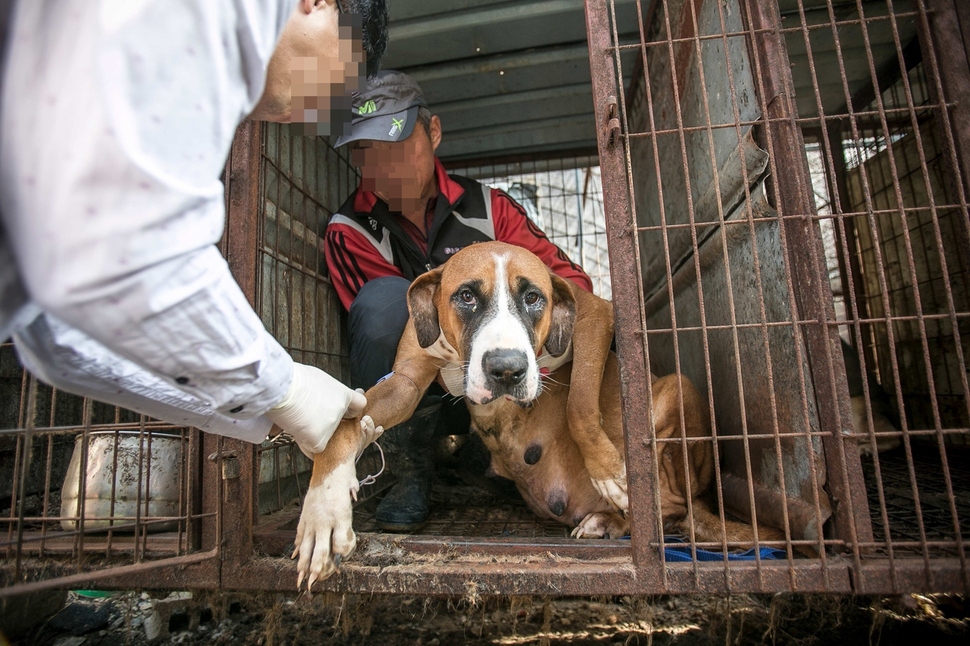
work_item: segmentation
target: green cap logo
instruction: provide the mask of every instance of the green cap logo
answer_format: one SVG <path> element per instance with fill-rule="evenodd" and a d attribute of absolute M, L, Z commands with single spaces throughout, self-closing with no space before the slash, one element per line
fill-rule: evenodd
<path fill-rule="evenodd" d="M 361 115 L 373 113 L 377 110 L 375 100 L 366 100 L 359 108 L 357 113 Z"/>
<path fill-rule="evenodd" d="M 396 137 L 403 131 L 406 118 L 407 117 L 403 117 L 399 119 L 393 117 L 391 118 L 392 126 L 388 134 L 389 137 Z"/>

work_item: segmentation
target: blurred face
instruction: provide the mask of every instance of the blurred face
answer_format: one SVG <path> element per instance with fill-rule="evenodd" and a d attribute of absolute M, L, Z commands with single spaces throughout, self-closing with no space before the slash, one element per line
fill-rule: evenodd
<path fill-rule="evenodd" d="M 406 213 L 424 208 L 425 201 L 438 193 L 434 172 L 434 156 L 441 139 L 440 119 L 433 115 L 429 128 L 418 122 L 408 138 L 401 142 L 359 141 L 351 144 L 351 161 L 361 172 L 361 189 L 375 193 L 388 204 L 390 210 Z"/>
<path fill-rule="evenodd" d="M 364 67 L 359 16 L 340 13 L 335 0 L 301 0 L 286 25 L 269 64 L 264 92 L 250 118 L 259 120 L 307 124 L 306 133 L 324 135 L 341 134 L 343 125 L 350 120 L 350 95 L 360 89 Z"/>

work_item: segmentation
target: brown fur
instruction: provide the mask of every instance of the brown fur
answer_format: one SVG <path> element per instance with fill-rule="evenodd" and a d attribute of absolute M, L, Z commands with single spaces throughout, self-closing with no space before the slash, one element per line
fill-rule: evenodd
<path fill-rule="evenodd" d="M 368 391 L 365 413 L 386 429 L 410 418 L 424 392 L 447 362 L 425 351 L 442 335 L 453 348 L 461 348 L 464 331 L 449 299 L 467 277 L 481 278 L 487 291 L 495 277 L 483 271 L 482 254 L 489 250 L 509 253 L 508 274 L 510 281 L 523 274 L 538 284 L 552 305 L 535 325 L 536 351 L 563 352 L 571 338 L 574 358 L 545 379 L 542 392 L 529 409 L 503 399 L 484 406 L 469 404 L 475 429 L 491 453 L 493 471 L 514 481 L 530 508 L 539 516 L 556 519 L 573 528 L 591 518 L 598 534 L 617 538 L 628 532 L 629 521 L 596 491 L 591 480 L 616 479 L 624 470 L 624 442 L 620 400 L 620 376 L 616 357 L 609 350 L 614 328 L 611 304 L 552 274 L 533 254 L 499 242 L 475 245 L 455 255 L 449 263 L 418 278 L 409 289 L 410 319 L 399 346 L 392 376 Z M 721 542 L 723 525 L 706 500 L 713 481 L 714 467 L 708 406 L 688 379 L 671 375 L 655 380 L 652 387 L 657 446 L 657 481 L 665 531 L 692 534 L 697 541 Z M 316 456 L 311 484 L 320 482 L 333 465 L 352 458 L 361 443 L 356 420 L 343 422 L 324 453 Z M 754 539 L 750 525 L 727 521 L 725 526 L 727 542 L 749 543 Z M 680 442 L 663 442 L 668 438 L 681 438 Z M 685 471 L 684 446 L 688 451 Z"/>

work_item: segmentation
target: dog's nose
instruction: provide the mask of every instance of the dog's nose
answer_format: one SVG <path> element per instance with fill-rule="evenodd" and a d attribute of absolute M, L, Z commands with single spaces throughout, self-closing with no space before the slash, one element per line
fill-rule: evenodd
<path fill-rule="evenodd" d="M 528 369 L 528 360 L 526 355 L 522 350 L 506 349 L 489 350 L 483 357 L 483 370 L 490 378 L 508 386 L 514 386 L 518 384 L 524 379 Z"/>

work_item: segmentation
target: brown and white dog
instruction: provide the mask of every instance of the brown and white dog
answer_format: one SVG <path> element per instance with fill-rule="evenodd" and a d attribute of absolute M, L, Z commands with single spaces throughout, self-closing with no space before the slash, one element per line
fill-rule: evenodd
<path fill-rule="evenodd" d="M 455 254 L 446 264 L 417 278 L 408 291 L 410 319 L 400 342 L 392 376 L 369 390 L 363 419 L 342 422 L 324 453 L 315 456 L 314 467 L 297 532 L 298 584 L 328 578 L 355 547 L 351 501 L 358 490 L 353 458 L 381 431 L 409 419 L 427 387 L 439 377 L 453 394 L 465 394 L 474 427 L 491 453 L 493 471 L 512 480 L 535 514 L 564 522 L 577 537 L 619 537 L 629 532 L 618 363 L 610 348 L 613 331 L 612 304 L 553 274 L 535 255 L 519 247 L 495 242 L 472 245 Z M 721 541 L 721 524 L 702 497 L 713 480 L 712 441 L 688 442 L 688 477 L 681 443 L 658 443 L 658 481 L 665 531 L 684 531 L 689 499 L 693 509 L 693 533 L 699 541 Z M 652 382 L 656 437 L 681 437 L 681 420 L 686 438 L 710 437 L 709 409 L 688 379 L 669 376 Z M 727 521 L 727 541 L 751 541 L 751 526 Z"/>

